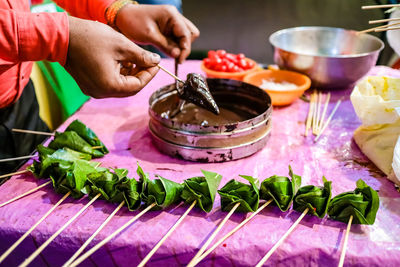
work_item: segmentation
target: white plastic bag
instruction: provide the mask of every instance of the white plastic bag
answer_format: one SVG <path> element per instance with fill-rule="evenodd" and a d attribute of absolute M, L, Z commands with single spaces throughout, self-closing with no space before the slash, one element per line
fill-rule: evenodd
<path fill-rule="evenodd" d="M 392 167 L 392 171 L 389 175 L 388 178 L 395 183 L 399 185 L 400 185 L 400 162 L 400 138 L 399 138 L 395 147 L 394 151 Z"/>
<path fill-rule="evenodd" d="M 387 77 L 379 77 L 371 76 L 365 78 L 356 85 L 351 95 L 351 100 L 357 115 L 362 122 L 362 126 L 357 129 L 354 134 L 354 139 L 364 154 L 395 183 L 400 185 L 400 143 L 400 79 Z"/>

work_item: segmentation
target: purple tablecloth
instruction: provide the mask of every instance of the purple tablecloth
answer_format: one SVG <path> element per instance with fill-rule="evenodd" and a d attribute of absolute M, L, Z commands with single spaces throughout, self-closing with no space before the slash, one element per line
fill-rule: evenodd
<path fill-rule="evenodd" d="M 352 89 L 333 92 L 333 100 L 330 109 L 339 98 L 345 96 L 344 100 L 325 134 L 316 144 L 311 137 L 304 137 L 304 123 L 308 110 L 308 105 L 300 99 L 288 107 L 274 109 L 272 135 L 266 147 L 251 157 L 231 162 L 213 164 L 188 162 L 161 154 L 152 143 L 148 128 L 148 99 L 151 93 L 162 86 L 172 82 L 168 75 L 160 71 L 152 82 L 136 96 L 123 99 L 90 100 L 59 129 L 63 130 L 72 120 L 78 118 L 94 130 L 111 151 L 101 160 L 102 166 L 128 168 L 131 176 L 135 176 L 137 160 L 147 173 L 158 174 L 178 182 L 200 174 L 201 169 L 218 172 L 224 176 L 220 186 L 241 174 L 257 176 L 262 180 L 274 174 L 287 175 L 289 163 L 295 172 L 302 176 L 302 184 L 322 185 L 322 175 L 333 181 L 333 195 L 354 189 L 356 181 L 361 178 L 379 192 L 380 205 L 375 224 L 371 226 L 352 225 L 345 262 L 346 266 L 400 266 L 400 197 L 393 185 L 360 151 L 352 139 L 353 131 L 360 125 L 348 97 Z M 308 214 L 294 231 L 266 263 L 272 266 L 336 266 L 339 260 L 346 224 L 326 219 L 319 219 Z M 265 209 L 241 230 L 231 237 L 202 262 L 202 266 L 246 266 L 256 264 L 262 257 L 280 238 L 300 214 L 296 211 L 280 212 L 278 208 L 272 205 Z M 84 266 L 135 266 L 145 256 L 184 212 L 187 204 L 162 211 L 148 213 L 84 262 Z M 148 266 L 179 266 L 188 263 L 196 251 L 217 226 L 221 219 L 226 213 L 220 211 L 219 197 L 217 196 L 212 212 L 207 214 L 197 209 L 192 210 L 189 215 L 151 259 Z M 116 206 L 98 200 L 44 250 L 42 254 L 33 262 L 31 266 L 61 266 L 99 226 Z M 4 251 L 61 198 L 48 186 L 33 194 L 0 209 L 0 254 Z M 75 200 L 70 198 L 50 215 L 4 262 L 3 266 L 13 266 L 20 263 L 72 216 L 87 203 L 87 199 Z M 0 203 L 40 184 L 31 174 L 14 177 L 0 188 Z M 123 208 L 97 237 L 95 243 L 104 238 L 136 214 Z M 234 214 L 220 233 L 217 238 L 228 232 L 245 218 L 247 214 Z M 181 78 L 188 72 L 200 72 L 199 61 L 187 61 L 181 68 Z M 370 73 L 400 77 L 400 72 L 383 67 L 375 67 Z M 173 61 L 165 60 L 161 63 L 169 69 L 173 69 Z"/>

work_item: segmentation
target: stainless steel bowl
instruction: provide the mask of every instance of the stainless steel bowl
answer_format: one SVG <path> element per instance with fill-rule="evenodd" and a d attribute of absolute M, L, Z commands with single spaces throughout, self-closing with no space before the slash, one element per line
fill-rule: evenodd
<path fill-rule="evenodd" d="M 376 63 L 380 51 L 384 48 L 384 44 L 380 39 L 368 34 L 359 34 L 355 31 L 338 28 L 326 27 L 296 27 L 278 31 L 272 34 L 269 39 L 274 48 L 274 61 L 282 68 L 292 70 L 303 73 L 310 77 L 315 87 L 326 88 L 341 88 L 350 86 L 367 73 Z"/>
<path fill-rule="evenodd" d="M 161 152 L 176 157 L 192 161 L 209 162 L 220 162 L 233 160 L 246 157 L 260 150 L 265 146 L 270 135 L 271 127 L 271 115 L 272 109 L 271 100 L 269 96 L 266 92 L 255 86 L 240 81 L 224 79 L 207 79 L 210 90 L 219 107 L 245 112 L 251 115 L 249 119 L 233 123 L 214 125 L 203 125 L 183 123 L 163 117 L 155 108 L 157 104 L 162 102 L 171 97 L 175 98 L 176 94 L 175 85 L 169 85 L 162 88 L 152 94 L 149 101 L 149 113 L 150 117 L 149 128 L 154 143 Z"/>

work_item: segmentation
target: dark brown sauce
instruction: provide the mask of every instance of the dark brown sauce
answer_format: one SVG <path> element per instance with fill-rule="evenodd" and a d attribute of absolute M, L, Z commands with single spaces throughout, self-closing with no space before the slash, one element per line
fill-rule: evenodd
<path fill-rule="evenodd" d="M 229 124 L 247 120 L 255 116 L 235 107 L 230 107 L 225 103 L 218 103 L 220 113 L 217 115 L 205 109 L 190 103 L 186 103 L 181 112 L 176 115 L 172 120 L 181 123 L 193 124 L 198 125 L 207 125 L 212 126 Z M 176 95 L 171 95 L 160 100 L 153 104 L 152 108 L 156 113 L 165 118 L 169 118 L 169 113 L 177 107 L 179 99 Z"/>

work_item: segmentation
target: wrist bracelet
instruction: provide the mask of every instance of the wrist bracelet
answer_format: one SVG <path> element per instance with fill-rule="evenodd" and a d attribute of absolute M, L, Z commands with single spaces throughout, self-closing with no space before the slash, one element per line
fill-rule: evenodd
<path fill-rule="evenodd" d="M 118 0 L 114 2 L 106 9 L 105 14 L 105 18 L 108 25 L 118 30 L 116 26 L 116 19 L 117 15 L 121 8 L 128 4 L 138 4 L 138 2 L 131 0 Z"/>

